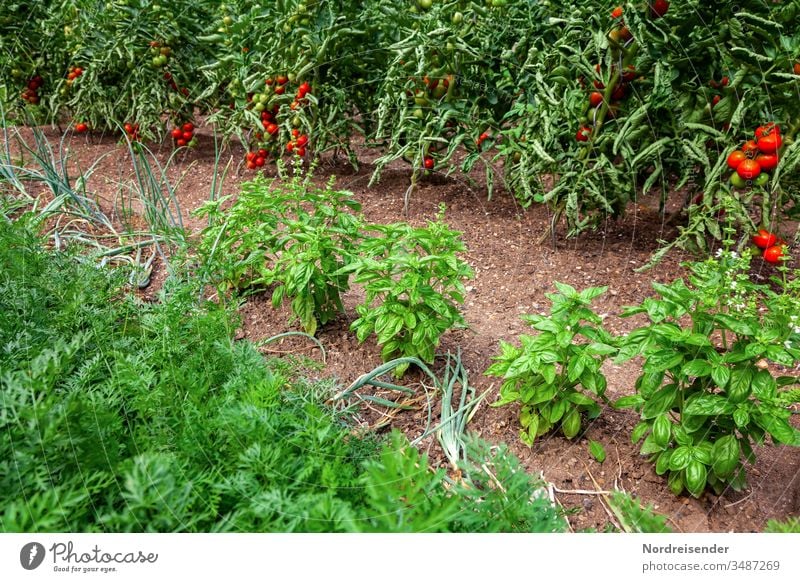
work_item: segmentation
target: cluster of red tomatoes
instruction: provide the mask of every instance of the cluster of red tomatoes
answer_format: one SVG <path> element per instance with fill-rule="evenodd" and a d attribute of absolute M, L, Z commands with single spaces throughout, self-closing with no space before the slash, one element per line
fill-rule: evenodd
<path fill-rule="evenodd" d="M 275 122 L 275 117 L 274 117 L 278 110 L 278 106 L 276 104 L 270 112 L 265 110 L 261 112 L 261 119 L 262 125 L 266 133 L 270 136 L 275 136 L 279 130 L 279 126 Z"/>
<path fill-rule="evenodd" d="M 271 99 L 270 94 L 266 91 L 262 93 L 255 93 L 248 96 L 254 111 L 260 113 L 260 119 L 264 132 L 255 134 L 257 138 L 271 140 L 278 136 L 279 128 L 276 118 L 280 110 L 280 105 L 276 102 L 268 109 Z M 297 129 L 292 129 L 292 139 L 286 144 L 286 151 L 301 157 L 305 156 L 309 140 L 308 135 L 303 134 Z M 307 104 L 307 96 L 312 93 L 312 86 L 306 81 L 300 84 L 290 107 L 293 111 Z M 272 88 L 273 93 L 280 96 L 286 94 L 287 85 L 290 80 L 288 76 L 282 74 L 265 80 L 265 85 Z M 249 152 L 246 157 L 246 164 L 248 168 L 253 170 L 264 165 L 266 158 L 266 150 L 258 150 L 258 152 Z M 302 122 L 296 114 L 292 123 L 296 128 Z M 264 151 L 264 155 L 259 154 Z"/>
<path fill-rule="evenodd" d="M 33 105 L 37 105 L 40 101 L 40 97 L 37 90 L 43 86 L 44 82 L 42 77 L 38 75 L 35 75 L 28 80 L 26 89 L 21 94 L 22 99 Z"/>
<path fill-rule="evenodd" d="M 783 143 L 779 126 L 773 123 L 768 123 L 757 128 L 753 139 L 744 143 L 741 149 L 735 150 L 728 156 L 727 161 L 728 166 L 735 171 L 730 178 L 731 184 L 737 188 L 743 188 L 751 181 L 757 186 L 765 186 L 770 178 L 766 173 L 777 167 L 779 160 L 779 151 Z"/>
<path fill-rule="evenodd" d="M 285 86 L 289 81 L 288 76 L 282 74 L 277 76 L 273 79 L 269 78 L 264 81 L 267 86 L 274 86 L 273 92 L 277 95 L 283 95 L 286 89 Z"/>
<path fill-rule="evenodd" d="M 309 139 L 307 135 L 303 134 L 302 135 L 298 129 L 292 129 L 292 135 L 293 139 L 288 142 L 286 148 L 287 152 L 292 153 L 301 157 L 305 156 L 306 152 L 306 147 L 308 144 Z"/>
<path fill-rule="evenodd" d="M 615 85 L 611 96 L 611 100 L 607 112 L 608 118 L 614 118 L 617 114 L 620 101 L 624 100 L 628 96 L 630 84 L 636 79 L 637 75 L 635 68 L 631 65 L 627 65 L 624 70 L 619 76 L 619 82 Z M 604 101 L 605 97 L 602 91 L 605 90 L 605 83 L 599 78 L 593 81 L 594 88 L 597 89 L 589 94 L 589 110 L 595 110 L 601 106 Z M 576 134 L 576 140 L 580 142 L 588 142 L 592 131 L 592 126 L 583 124 Z M 598 77 L 602 77 L 601 71 L 601 67 L 598 63 L 595 67 Z M 615 65 L 612 69 L 612 77 L 615 71 Z"/>
<path fill-rule="evenodd" d="M 260 150 L 247 152 L 245 159 L 245 164 L 248 170 L 256 170 L 259 168 L 264 166 L 266 161 L 267 155 L 267 151 L 264 149 L 258 149 Z"/>
<path fill-rule="evenodd" d="M 74 81 L 82 75 L 84 71 L 82 67 L 70 66 L 68 70 L 66 85 L 71 86 Z"/>
<path fill-rule="evenodd" d="M 197 141 L 194 135 L 195 126 L 190 122 L 186 122 L 180 126 L 176 126 L 171 133 L 171 137 L 173 138 L 176 147 L 193 147 L 196 145 Z"/>
<path fill-rule="evenodd" d="M 140 139 L 139 130 L 139 123 L 125 123 L 123 127 L 128 137 L 132 141 L 137 141 Z"/>
<path fill-rule="evenodd" d="M 312 89 L 310 84 L 307 82 L 303 82 L 299 87 L 294 100 L 289 107 L 293 110 L 295 110 L 300 107 L 306 103 L 306 96 L 311 93 Z"/>
<path fill-rule="evenodd" d="M 783 259 L 785 254 L 784 252 L 785 242 L 774 234 L 768 231 L 761 229 L 751 239 L 754 245 L 763 251 L 762 255 L 765 261 L 772 264 L 779 264 Z"/>

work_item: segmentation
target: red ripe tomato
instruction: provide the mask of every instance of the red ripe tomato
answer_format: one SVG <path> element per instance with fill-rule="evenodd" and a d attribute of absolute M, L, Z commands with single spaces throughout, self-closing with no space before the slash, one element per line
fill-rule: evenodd
<path fill-rule="evenodd" d="M 176 141 L 176 145 L 179 147 L 185 147 L 188 142 L 187 140 L 183 139 L 179 139 Z"/>
<path fill-rule="evenodd" d="M 272 85 L 274 81 L 273 80 L 272 78 L 268 78 L 265 80 L 265 84 L 268 85 Z"/>
<path fill-rule="evenodd" d="M 753 154 L 757 152 L 759 148 L 754 140 L 749 140 L 744 143 L 742 147 L 742 151 L 749 157 L 753 157 Z"/>
<path fill-rule="evenodd" d="M 740 150 L 735 150 L 729 155 L 727 159 L 727 163 L 730 168 L 734 170 L 738 168 L 739 164 L 747 158 L 746 154 Z"/>
<path fill-rule="evenodd" d="M 307 145 L 309 139 L 307 135 L 301 135 L 296 139 L 297 146 L 302 147 Z"/>
<path fill-rule="evenodd" d="M 293 144 L 295 143 L 291 141 L 287 143 L 286 148 L 287 152 L 291 153 L 294 149 L 295 144 Z"/>
<path fill-rule="evenodd" d="M 279 128 L 276 124 L 272 123 L 268 123 L 265 127 L 266 130 L 268 134 L 273 135 L 277 132 Z"/>
<path fill-rule="evenodd" d="M 306 95 L 311 92 L 311 87 L 309 83 L 308 82 L 304 82 L 299 86 L 298 91 L 298 97 L 302 98 Z"/>
<path fill-rule="evenodd" d="M 255 170 L 257 167 L 255 161 L 249 161 L 247 162 L 246 163 L 246 167 L 251 170 Z"/>
<path fill-rule="evenodd" d="M 628 28 L 623 26 L 623 27 L 619 29 L 619 38 L 624 42 L 626 42 L 632 38 L 634 37 Z"/>
<path fill-rule="evenodd" d="M 756 140 L 771 134 L 776 133 L 780 134 L 780 127 L 773 122 L 768 122 L 768 123 L 758 127 L 755 131 L 755 136 Z"/>
<path fill-rule="evenodd" d="M 285 92 L 285 87 L 281 85 L 277 85 L 274 90 L 275 94 L 279 95 L 283 95 Z"/>
<path fill-rule="evenodd" d="M 622 17 L 623 13 L 623 8 L 620 6 L 615 7 L 611 13 L 612 20 L 613 19 L 617 19 Z"/>
<path fill-rule="evenodd" d="M 769 247 L 764 250 L 763 257 L 766 262 L 773 264 L 777 264 L 781 262 L 784 256 L 783 247 L 775 245 Z"/>
<path fill-rule="evenodd" d="M 188 122 L 183 124 L 182 128 L 184 132 L 192 132 L 194 129 L 194 125 L 190 122 Z"/>
<path fill-rule="evenodd" d="M 779 160 L 778 156 L 775 154 L 761 154 L 754 159 L 760 166 L 763 171 L 770 171 L 777 167 Z"/>
<path fill-rule="evenodd" d="M 591 128 L 587 126 L 582 126 L 576 134 L 576 140 L 580 142 L 587 142 L 591 133 Z"/>
<path fill-rule="evenodd" d="M 626 69 L 622 74 L 622 78 L 623 82 L 631 82 L 635 79 L 636 75 L 636 71 L 634 65 L 627 65 Z"/>
<path fill-rule="evenodd" d="M 757 234 L 752 237 L 752 241 L 758 248 L 762 249 L 766 249 L 776 244 L 777 240 L 777 236 L 773 234 L 768 231 L 760 229 Z"/>
<path fill-rule="evenodd" d="M 727 86 L 729 83 L 729 77 L 727 76 L 723 76 L 720 82 L 720 85 L 723 87 Z"/>
<path fill-rule="evenodd" d="M 67 79 L 70 80 L 74 80 L 77 76 L 77 74 L 73 71 L 69 73 L 68 72 Z"/>
<path fill-rule="evenodd" d="M 180 139 L 183 137 L 183 133 L 181 129 L 180 128 L 176 128 L 172 130 L 171 135 L 175 140 Z"/>
<path fill-rule="evenodd" d="M 259 167 L 263 167 L 265 163 L 265 157 L 259 156 L 254 161 L 256 166 Z"/>
<path fill-rule="evenodd" d="M 758 149 L 763 153 L 775 153 L 782 145 L 783 141 L 779 133 L 775 132 L 759 137 L 757 144 Z"/>
<path fill-rule="evenodd" d="M 624 85 L 618 85 L 614 90 L 612 94 L 612 100 L 619 101 L 625 98 L 626 94 L 626 89 Z"/>
<path fill-rule="evenodd" d="M 278 85 L 283 85 L 287 83 L 288 81 L 288 77 L 284 75 L 279 75 L 276 77 L 276 81 Z"/>
<path fill-rule="evenodd" d="M 599 92 L 595 91 L 590 94 L 589 100 L 591 107 L 596 107 L 602 103 L 603 99 L 603 94 Z"/>
<path fill-rule="evenodd" d="M 432 170 L 435 166 L 435 162 L 433 158 L 429 156 L 426 156 L 423 162 L 424 168 L 428 170 Z"/>
<path fill-rule="evenodd" d="M 254 161 L 256 157 L 256 153 L 254 152 L 247 152 L 247 153 L 245 157 L 246 161 L 251 162 L 249 161 Z"/>
<path fill-rule="evenodd" d="M 182 138 L 187 141 L 191 140 L 193 136 L 193 132 L 189 131 L 184 131 L 182 134 Z"/>
<path fill-rule="evenodd" d="M 738 166 L 736 170 L 740 177 L 746 180 L 751 180 L 757 177 L 761 172 L 761 167 L 755 160 L 749 159 L 744 159 Z"/>
<path fill-rule="evenodd" d="M 295 128 L 291 130 L 291 132 L 292 136 L 296 138 L 297 137 L 301 134 L 300 133 L 298 129 Z"/>
<path fill-rule="evenodd" d="M 719 95 L 715 95 L 712 99 L 712 107 L 717 105 L 721 99 L 721 98 Z"/>
<path fill-rule="evenodd" d="M 651 13 L 654 19 L 662 17 L 666 14 L 668 10 L 670 5 L 667 0 L 654 0 L 650 5 Z"/>
<path fill-rule="evenodd" d="M 604 90 L 605 88 L 605 84 L 598 80 L 594 80 L 593 82 L 593 86 L 598 90 Z"/>
<path fill-rule="evenodd" d="M 134 132 L 134 127 L 132 124 L 128 123 L 127 123 L 125 124 L 124 125 L 124 129 L 126 133 L 131 134 Z"/>
<path fill-rule="evenodd" d="M 262 148 L 263 149 L 259 149 L 257 153 L 257 157 L 266 158 L 267 156 L 267 152 L 266 150 Z"/>
<path fill-rule="evenodd" d="M 296 155 L 301 156 L 299 157 L 304 157 L 306 153 L 306 151 L 305 147 L 297 147 L 294 151 Z"/>
<path fill-rule="evenodd" d="M 85 123 L 81 122 L 81 123 L 76 124 L 75 129 L 76 132 L 80 134 L 84 133 L 88 131 L 88 125 Z"/>

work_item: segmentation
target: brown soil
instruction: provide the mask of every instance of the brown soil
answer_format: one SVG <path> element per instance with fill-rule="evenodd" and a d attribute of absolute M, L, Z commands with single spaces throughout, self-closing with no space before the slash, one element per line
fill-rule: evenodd
<path fill-rule="evenodd" d="M 499 185 L 490 201 L 482 188 L 458 178 L 435 177 L 423 182 L 410 200 L 408 221 L 417 225 L 434 218 L 441 202 L 447 205 L 446 222 L 462 232 L 469 251 L 465 257 L 475 271 L 475 279 L 469 282 L 464 314 L 470 328 L 450 332 L 443 337 L 440 353 L 460 351 L 477 393 L 490 392 L 467 428 L 494 442 L 505 441 L 530 472 L 542 475 L 556 487 L 555 497 L 565 508 L 576 508 L 568 517 L 573 529 L 603 528 L 611 519 L 599 495 L 558 491 L 624 489 L 665 514 L 674 531 L 691 532 L 761 531 L 768 519 L 800 515 L 800 450 L 784 447 L 764 447 L 757 451 L 758 463 L 749 469 L 750 490 L 718 497 L 708 494 L 700 499 L 673 496 L 628 437 L 638 418 L 635 412 L 608 409 L 572 442 L 560 436 L 541 437 L 530 449 L 519 442 L 516 407 L 489 408 L 498 391 L 498 379 L 483 376 L 500 340 L 512 341 L 527 329 L 519 315 L 548 311 L 547 293 L 553 291 L 553 281 L 566 282 L 578 288 L 606 284 L 610 290 L 596 301 L 596 310 L 606 316 L 605 325 L 616 333 L 631 329 L 642 321 L 617 317 L 623 306 L 637 303 L 650 294 L 652 281 L 667 282 L 683 274 L 680 262 L 687 257 L 674 253 L 650 271 L 636 273 L 663 239 L 674 237 L 675 231 L 652 207 L 637 205 L 624 220 L 609 221 L 597 231 L 569 240 L 559 232 L 555 242 L 537 243 L 551 219 L 541 205 L 525 211 Z M 353 191 L 369 222 L 393 222 L 403 219 L 403 197 L 409 182 L 409 168 L 400 163 L 386 168 L 378 185 L 367 187 L 372 170 L 370 152 L 363 151 L 360 171 L 326 159 L 315 172 L 320 181 L 335 173 L 338 187 Z M 347 329 L 354 318 L 360 290 L 354 289 L 345 296 L 346 314 L 319 331 L 318 338 L 326 350 L 326 366 L 315 375 L 335 377 L 343 387 L 381 363 L 379 349 L 371 338 L 361 346 Z M 131 179 L 128 151 L 109 136 L 75 137 L 68 141 L 70 160 L 85 170 L 102 155 L 109 154 L 95 170 L 88 186 L 107 210 L 125 194 L 120 185 Z M 200 148 L 176 158 L 167 171 L 173 184 L 180 177 L 178 196 L 185 227 L 196 233 L 204 224 L 189 213 L 208 198 L 214 169 L 213 139 L 200 130 Z M 286 309 L 273 310 L 266 296 L 253 297 L 241 310 L 242 328 L 239 337 L 258 340 L 297 328 Z M 608 396 L 612 399 L 632 392 L 637 365 L 607 366 Z M 244 150 L 235 146 L 222 156 L 222 165 L 232 160 L 232 168 L 223 185 L 222 194 L 236 193 L 238 184 L 253 174 L 239 170 Z M 319 351 L 305 339 L 291 338 L 264 347 L 265 353 L 304 355 L 319 359 Z M 413 410 L 394 415 L 389 426 L 403 430 L 413 440 L 425 429 L 425 411 Z M 588 453 L 588 439 L 602 442 L 609 456 L 601 466 Z M 437 464 L 445 461 L 433 436 L 421 442 Z M 151 285 L 143 294 L 152 299 L 166 271 L 158 262 Z M 360 416 L 367 427 L 382 420 L 377 411 L 364 408 Z M 167 143 L 156 150 L 158 159 L 166 160 L 170 147 Z M 58 133 L 48 130 L 48 136 L 57 144 Z M 405 381 L 415 386 L 413 372 Z"/>

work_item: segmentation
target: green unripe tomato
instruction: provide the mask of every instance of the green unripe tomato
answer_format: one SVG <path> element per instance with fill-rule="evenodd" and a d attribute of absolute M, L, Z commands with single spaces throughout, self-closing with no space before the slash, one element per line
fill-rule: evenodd
<path fill-rule="evenodd" d="M 746 187 L 747 183 L 745 179 L 738 175 L 735 171 L 730 177 L 729 181 L 734 188 L 740 189 Z"/>
<path fill-rule="evenodd" d="M 432 0 L 418 0 L 418 4 L 421 9 L 427 10 L 431 8 L 432 6 Z"/>
<path fill-rule="evenodd" d="M 757 176 L 754 181 L 755 186 L 763 187 L 767 185 L 769 181 L 769 175 L 763 172 Z"/>
<path fill-rule="evenodd" d="M 414 110 L 412 114 L 414 118 L 420 119 L 420 120 L 424 118 L 424 113 L 421 108 L 418 108 Z"/>
<path fill-rule="evenodd" d="M 226 26 L 231 26 L 233 23 L 233 18 L 230 16 L 225 16 L 223 19 L 223 24 Z"/>
<path fill-rule="evenodd" d="M 462 23 L 464 17 L 462 12 L 455 12 L 452 17 L 451 20 L 452 24 L 457 25 L 461 23 Z"/>

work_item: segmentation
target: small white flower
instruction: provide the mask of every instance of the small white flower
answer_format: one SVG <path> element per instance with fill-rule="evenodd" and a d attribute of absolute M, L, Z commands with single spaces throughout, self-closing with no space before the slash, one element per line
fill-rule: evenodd
<path fill-rule="evenodd" d="M 724 251 L 722 248 L 718 248 L 715 254 L 715 255 L 718 259 L 719 258 L 723 255 Z"/>
<path fill-rule="evenodd" d="M 732 259 L 736 259 L 738 258 L 738 254 L 734 251 L 730 251 L 730 256 Z"/>

